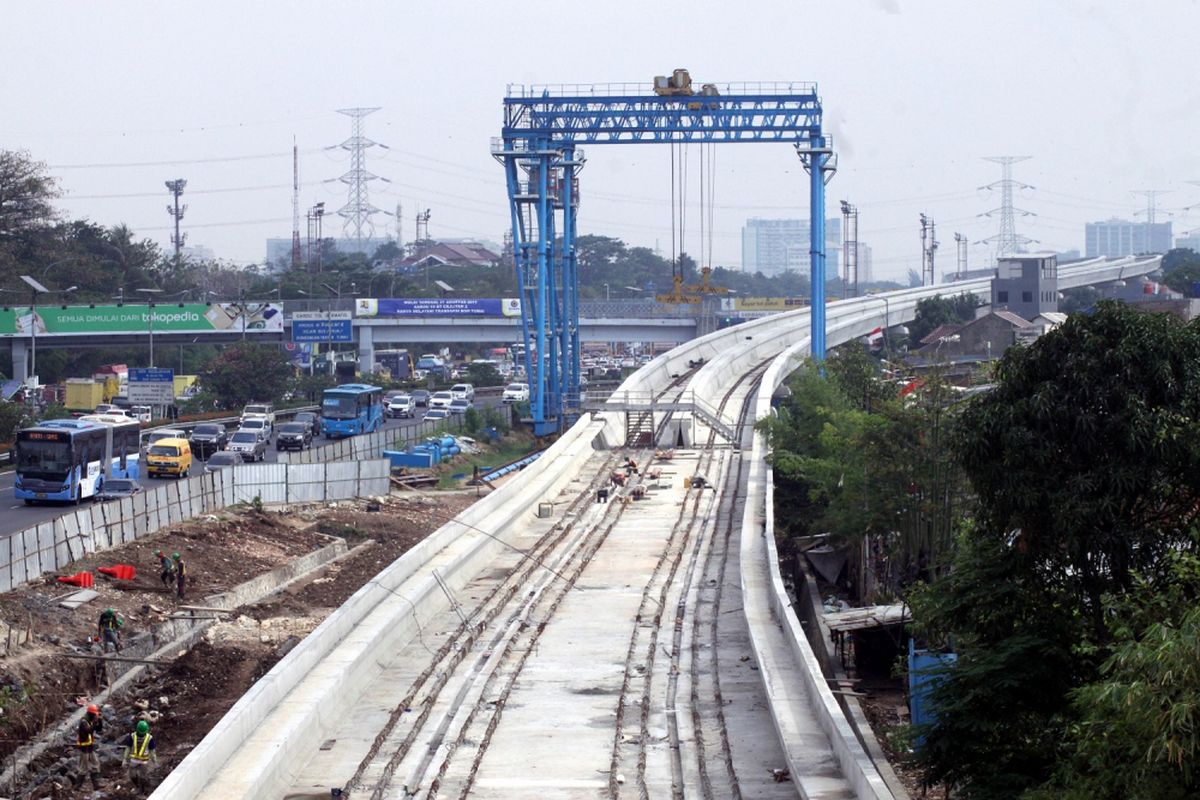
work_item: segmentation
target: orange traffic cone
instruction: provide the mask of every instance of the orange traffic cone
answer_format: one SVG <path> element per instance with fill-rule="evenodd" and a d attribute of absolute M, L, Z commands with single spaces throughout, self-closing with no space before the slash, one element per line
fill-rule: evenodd
<path fill-rule="evenodd" d="M 58 582 L 69 584 L 82 588 L 92 588 L 94 585 L 94 577 L 90 571 L 83 571 L 70 576 L 61 576 L 57 578 Z"/>
<path fill-rule="evenodd" d="M 100 567 L 96 570 L 103 574 L 108 575 L 119 580 L 133 580 L 136 575 L 136 567 L 124 564 L 119 564 L 112 567 Z"/>

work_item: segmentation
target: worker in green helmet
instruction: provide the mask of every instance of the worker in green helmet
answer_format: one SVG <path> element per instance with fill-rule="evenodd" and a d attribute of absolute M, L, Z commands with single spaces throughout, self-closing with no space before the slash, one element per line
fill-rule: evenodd
<path fill-rule="evenodd" d="M 150 732 L 148 723 L 143 719 L 136 723 L 135 730 L 124 737 L 121 743 L 124 748 L 122 763 L 126 768 L 132 785 L 140 791 L 149 792 L 151 785 L 151 775 L 152 763 L 157 764 L 156 744 Z"/>
<path fill-rule="evenodd" d="M 113 608 L 106 608 L 101 614 L 98 621 L 98 631 L 104 652 L 107 653 L 109 644 L 112 644 L 117 653 L 121 652 L 120 629 L 123 625 L 123 620 Z"/>

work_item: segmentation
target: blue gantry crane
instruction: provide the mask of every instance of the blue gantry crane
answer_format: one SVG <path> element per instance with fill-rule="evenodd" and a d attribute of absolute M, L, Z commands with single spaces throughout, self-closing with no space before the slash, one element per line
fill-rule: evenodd
<path fill-rule="evenodd" d="M 502 136 L 492 141 L 492 153 L 504 166 L 512 220 L 512 241 L 525 347 L 525 368 L 530 387 L 530 410 L 535 433 L 542 436 L 562 429 L 580 408 L 580 354 L 576 256 L 579 174 L 586 160 L 580 144 L 614 144 L 712 142 L 792 142 L 810 178 L 810 241 L 812 300 L 812 354 L 820 360 L 825 354 L 825 185 L 837 168 L 830 138 L 822 132 L 822 105 L 814 83 L 704 84 L 696 91 L 686 69 L 677 69 L 669 76 L 656 77 L 652 84 L 510 85 L 505 98 Z"/>

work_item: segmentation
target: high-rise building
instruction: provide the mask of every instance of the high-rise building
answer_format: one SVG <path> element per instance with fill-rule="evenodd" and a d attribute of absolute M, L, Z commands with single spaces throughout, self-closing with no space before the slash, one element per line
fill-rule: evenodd
<path fill-rule="evenodd" d="M 871 247 L 860 240 L 857 244 L 859 283 L 860 287 L 869 284 L 876 280 L 873 268 L 873 252 Z"/>
<path fill-rule="evenodd" d="M 1196 252 L 1200 253 L 1200 230 L 1194 230 L 1180 237 L 1175 240 L 1175 248 L 1184 249 L 1190 249 Z"/>
<path fill-rule="evenodd" d="M 1152 253 L 1164 253 L 1171 249 L 1172 237 L 1172 225 L 1171 221 L 1160 223 L 1149 223 L 1114 219 L 1102 222 L 1087 223 L 1085 227 L 1085 254 L 1088 258 L 1100 256 L 1114 257 Z"/>
<path fill-rule="evenodd" d="M 759 272 L 767 276 L 778 275 L 787 272 L 807 272 L 810 266 L 810 224 L 808 220 L 788 219 L 768 219 L 750 218 L 742 229 L 742 271 L 753 274 Z M 840 255 L 842 240 L 841 217 L 826 220 L 826 265 L 827 275 L 831 280 L 840 274 Z M 862 251 L 860 245 L 860 270 Z"/>

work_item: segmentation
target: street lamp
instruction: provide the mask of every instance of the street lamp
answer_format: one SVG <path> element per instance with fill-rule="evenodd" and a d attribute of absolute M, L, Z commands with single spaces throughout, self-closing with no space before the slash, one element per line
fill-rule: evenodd
<path fill-rule="evenodd" d="M 610 287 L 608 283 L 603 283 L 606 293 L 606 302 L 611 300 L 610 293 Z"/>
<path fill-rule="evenodd" d="M 154 368 L 154 342 L 153 338 L 154 310 L 154 299 L 155 295 L 161 294 L 163 290 L 155 288 L 137 288 L 136 292 L 145 294 L 148 308 L 149 353 L 149 367 Z"/>
<path fill-rule="evenodd" d="M 20 279 L 28 285 L 31 289 L 30 320 L 31 344 L 31 354 L 30 377 L 36 379 L 37 374 L 36 365 L 36 336 L 38 324 L 38 319 L 36 307 L 36 301 L 38 293 L 45 294 L 60 293 L 65 294 L 75 290 L 77 286 L 73 285 L 59 292 L 53 292 L 45 287 L 39 282 L 30 276 L 21 274 Z"/>

